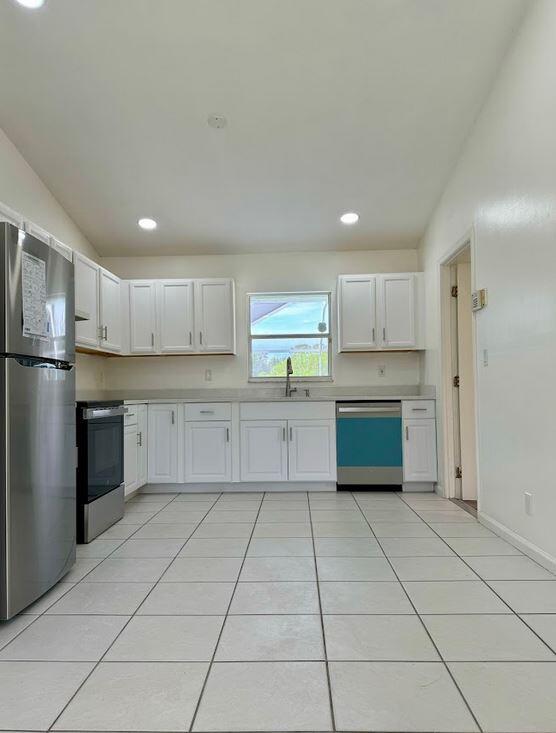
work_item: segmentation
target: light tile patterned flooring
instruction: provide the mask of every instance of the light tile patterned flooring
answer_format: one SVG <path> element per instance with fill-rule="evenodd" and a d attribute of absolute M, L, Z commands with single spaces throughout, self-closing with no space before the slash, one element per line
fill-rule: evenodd
<path fill-rule="evenodd" d="M 79 547 L 79 561 L 64 581 L 18 618 L 0 627 L 0 730 L 35 731 L 486 731 L 556 731 L 556 577 L 476 522 L 470 514 L 433 494 L 361 493 L 325 494 L 142 494 L 129 503 L 123 520 L 90 545 Z"/>

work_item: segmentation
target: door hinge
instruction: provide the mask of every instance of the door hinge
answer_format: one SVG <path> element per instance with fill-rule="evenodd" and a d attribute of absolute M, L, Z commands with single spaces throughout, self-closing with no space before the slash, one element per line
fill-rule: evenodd
<path fill-rule="evenodd" d="M 458 296 L 458 287 L 459 286 L 455 285 L 451 287 L 451 295 L 452 297 L 457 298 Z"/>
<path fill-rule="evenodd" d="M 462 467 L 460 466 L 456 466 L 455 473 L 455 478 L 457 479 L 461 479 L 462 477 Z"/>
<path fill-rule="evenodd" d="M 457 375 L 453 377 L 453 385 L 455 388 L 459 388 L 460 386 L 460 379 L 459 375 Z"/>

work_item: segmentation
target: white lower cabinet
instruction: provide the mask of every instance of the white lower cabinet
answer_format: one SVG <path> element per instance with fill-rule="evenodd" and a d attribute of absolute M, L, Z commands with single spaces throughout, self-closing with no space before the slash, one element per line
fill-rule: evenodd
<path fill-rule="evenodd" d="M 231 423 L 227 421 L 200 421 L 198 422 L 185 422 L 185 482 L 214 482 L 223 481 L 228 482 L 232 480 L 231 459 Z"/>
<path fill-rule="evenodd" d="M 426 418 L 403 419 L 403 476 L 404 482 L 435 482 L 437 478 L 436 424 L 435 419 Z"/>
<path fill-rule="evenodd" d="M 138 405 L 137 412 L 137 431 L 138 457 L 137 461 L 138 483 L 137 488 L 140 488 L 146 484 L 148 480 L 148 419 L 147 404 Z"/>
<path fill-rule="evenodd" d="M 336 479 L 335 422 L 330 420 L 289 420 L 288 425 L 289 480 L 296 481 L 332 481 Z"/>
<path fill-rule="evenodd" d="M 241 422 L 240 435 L 241 448 L 240 453 L 241 481 L 288 481 L 288 463 L 287 420 L 255 420 Z"/>
<path fill-rule="evenodd" d="M 148 404 L 148 483 L 178 483 L 178 405 L 174 403 Z"/>
<path fill-rule="evenodd" d="M 124 471 L 125 495 L 127 496 L 138 488 L 138 447 L 137 424 L 131 424 L 124 427 Z"/>
<path fill-rule="evenodd" d="M 240 455 L 241 481 L 336 481 L 335 421 L 331 419 L 291 419 L 289 420 L 242 420 L 240 432 L 241 448 Z"/>

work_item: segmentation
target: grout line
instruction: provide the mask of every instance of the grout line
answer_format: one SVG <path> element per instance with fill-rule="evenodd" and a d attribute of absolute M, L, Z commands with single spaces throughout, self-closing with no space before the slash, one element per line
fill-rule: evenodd
<path fill-rule="evenodd" d="M 455 679 L 450 669 L 439 648 L 433 638 L 422 617 L 406 589 L 404 585 L 400 580 L 395 568 L 387 556 L 387 560 L 393 572 L 401 586 L 416 614 L 424 630 L 431 642 L 447 672 L 460 695 L 463 701 L 479 730 L 482 732 L 483 730 L 476 716 L 458 684 Z M 382 550 L 384 551 L 381 540 L 374 535 Z M 372 528 L 366 517 L 366 519 L 372 532 Z"/>
<path fill-rule="evenodd" d="M 168 564 L 159 579 L 153 583 L 152 587 L 143 600 L 136 609 L 129 617 L 127 622 L 116 636 L 100 658 L 95 664 L 66 703 L 48 728 L 48 731 L 51 731 L 61 717 L 97 669 L 117 640 L 128 626 L 139 610 L 158 584 L 161 578 L 173 561 Z M 159 511 L 161 511 L 174 501 L 175 497 Z M 183 543 L 182 548 L 187 543 L 188 539 Z M 206 516 L 211 510 L 210 508 L 205 515 Z"/>
<path fill-rule="evenodd" d="M 326 637 L 324 625 L 324 618 L 322 608 L 322 602 L 320 590 L 318 564 L 317 560 L 312 510 L 309 502 L 309 517 L 311 529 L 311 536 L 313 547 L 313 554 L 319 611 L 325 664 L 331 721 L 333 731 L 337 730 L 336 725 L 334 705 L 333 700 L 331 680 Z"/>
<path fill-rule="evenodd" d="M 497 596 L 500 601 L 510 610 L 511 614 L 520 620 L 542 643 L 545 646 L 553 653 L 555 653 L 552 648 L 520 615 L 492 586 L 492 582 L 498 582 L 492 578 L 490 581 L 478 576 L 488 589 Z M 456 555 L 470 570 L 478 575 L 466 559 L 466 557 L 478 557 L 476 556 L 463 556 L 456 553 Z M 450 547 L 445 538 L 440 537 L 434 528 L 428 523 L 426 523 L 433 532 L 444 542 Z M 496 556 L 499 557 L 529 557 L 522 553 L 518 555 L 514 555 Z M 530 558 L 538 567 L 542 568 L 541 565 L 531 558 Z M 536 582 L 529 579 L 529 581 L 508 581 L 511 582 Z M 554 580 L 536 581 L 539 582 L 554 582 Z M 472 539 L 482 539 L 480 538 L 469 538 Z"/>
<path fill-rule="evenodd" d="M 234 586 L 224 617 L 208 666 L 208 668 L 197 701 L 188 730 L 191 732 L 193 729 L 207 684 L 217 651 L 231 608 L 241 573 L 242 573 L 250 543 L 253 537 L 255 526 L 253 526 L 237 576 Z M 257 512 L 257 518 L 260 512 L 264 498 L 264 493 L 260 500 L 259 508 Z"/>

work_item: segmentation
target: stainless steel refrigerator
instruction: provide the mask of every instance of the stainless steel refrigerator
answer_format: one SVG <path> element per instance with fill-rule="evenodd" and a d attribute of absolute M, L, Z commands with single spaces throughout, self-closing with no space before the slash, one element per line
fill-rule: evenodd
<path fill-rule="evenodd" d="M 11 618 L 46 592 L 69 571 L 75 560 L 76 492 L 75 405 L 74 284 L 73 264 L 49 246 L 9 224 L 0 223 L 0 284 L 2 288 L 0 328 L 0 620 Z"/>

